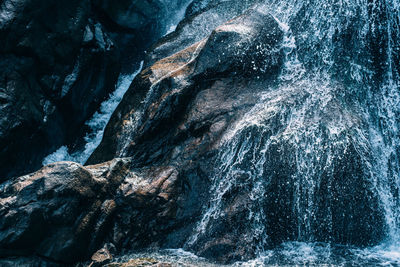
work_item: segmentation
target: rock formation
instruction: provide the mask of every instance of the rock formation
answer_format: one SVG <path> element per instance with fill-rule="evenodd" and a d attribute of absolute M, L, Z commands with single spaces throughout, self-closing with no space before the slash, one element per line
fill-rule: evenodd
<path fill-rule="evenodd" d="M 339 70 L 348 66 L 347 53 L 337 53 L 331 58 L 307 51 L 323 45 L 328 33 L 307 43 L 300 15 L 289 21 L 294 32 L 264 9 L 254 5 L 260 1 L 195 1 L 189 5 L 184 19 L 173 32 L 161 38 L 145 55 L 144 69 L 134 80 L 106 127 L 102 141 L 84 166 L 71 162 L 61 162 L 48 165 L 33 173 L 7 180 L 0 185 L 0 259 L 0 264 L 43 262 L 66 264 L 88 261 L 94 266 L 109 263 L 115 254 L 149 248 L 182 248 L 221 263 L 252 259 L 262 252 L 288 241 L 322 242 L 363 247 L 377 244 L 386 237 L 389 227 L 381 195 L 384 190 L 373 166 L 376 161 L 373 141 L 377 140 L 368 114 L 382 112 L 361 104 L 368 103 L 368 91 L 357 93 L 349 89 L 358 80 L 346 72 L 340 77 Z M 137 60 L 150 41 L 159 38 L 165 25 L 156 24 L 165 13 L 164 1 L 122 1 L 115 4 L 108 1 L 78 2 L 43 4 L 46 8 L 33 12 L 34 1 L 3 1 L 0 29 L 1 40 L 7 40 L 0 66 L 4 90 L 0 92 L 0 127 L 0 160 L 3 177 L 37 166 L 37 159 L 75 133 L 113 85 L 122 65 L 123 71 L 130 60 Z M 43 35 L 24 34 L 26 25 L 48 29 Z M 117 47 L 135 54 L 128 60 L 119 60 Z M 50 10 L 66 9 L 73 13 L 43 17 Z M 146 30 L 150 31 L 132 47 L 125 44 Z M 393 150 L 389 160 L 391 173 L 396 173 L 396 158 Z M 299 54 L 294 53 L 293 34 L 298 34 Z M 389 182 L 391 192 L 396 195 L 395 182 Z M 394 133 L 381 142 L 393 143 Z M 18 22 L 17 12 L 22 12 L 24 21 Z M 336 64 L 320 70 L 321 64 Z M 337 40 L 344 40 L 339 35 L 332 33 Z M 332 71 L 333 82 L 327 71 Z M 372 66 L 381 65 L 372 60 Z"/>
<path fill-rule="evenodd" d="M 74 136 L 82 125 L 94 112 L 102 101 L 114 88 L 120 67 L 118 50 L 100 23 L 91 17 L 90 1 L 7 1 L 1 1 L 0 17 L 1 61 L 0 93 L 1 97 L 0 112 L 1 116 L 0 129 L 0 180 L 16 175 L 38 169 L 44 156 Z"/>
<path fill-rule="evenodd" d="M 207 185 L 198 162 L 191 164 L 197 157 L 201 158 L 214 150 L 213 146 L 229 123 L 257 100 L 252 96 L 260 84 L 256 77 L 276 75 L 282 56 L 278 48 L 283 36 L 276 21 L 270 16 L 252 10 L 243 15 L 215 29 L 209 37 L 169 57 L 163 59 L 141 73 L 124 100 L 116 114 L 127 112 L 123 120 L 114 118 L 110 124 L 116 126 L 112 135 L 134 135 L 128 144 L 112 144 L 128 151 L 138 151 L 137 144 L 144 155 L 128 152 L 129 158 L 87 167 L 82 167 L 75 163 L 59 163 L 47 166 L 36 173 L 12 180 L 2 185 L 2 230 L 1 247 L 8 248 L 4 253 L 11 255 L 19 251 L 36 254 L 59 262 L 75 262 L 89 257 L 106 240 L 112 242 L 118 248 L 139 248 L 147 246 L 166 246 L 184 242 L 190 226 L 201 212 L 201 206 L 195 202 L 196 196 L 204 197 Z M 128 123 L 133 109 L 142 107 L 137 104 L 144 100 L 147 91 L 153 91 L 152 99 L 144 102 L 143 112 L 137 133 Z M 122 151 L 109 149 L 111 158 Z M 212 56 L 225 50 L 226 56 L 220 58 Z M 247 84 L 246 77 L 252 77 L 256 80 Z M 105 155 L 103 145 L 98 150 L 100 155 Z M 189 116 L 180 116 L 187 108 Z M 106 138 L 104 143 L 122 141 L 113 139 L 109 142 Z M 203 85 L 198 81 L 211 79 Z M 9 227 L 18 222 L 18 228 Z M 251 71 L 247 72 L 248 66 L 252 66 Z M 193 173 L 197 168 L 200 175 Z M 138 90 L 138 84 L 144 88 Z M 221 43 L 221 38 L 227 42 Z"/>
<path fill-rule="evenodd" d="M 55 3 L 48 1 L 6 1 L 0 2 L 1 71 L 0 84 L 0 148 L 0 180 L 30 172 L 39 168 L 44 157 L 62 145 L 68 145 L 76 142 L 77 137 L 85 133 L 84 122 L 88 120 L 114 89 L 120 72 L 129 72 L 145 49 L 153 43 L 163 33 L 162 29 L 148 29 L 161 14 L 164 3 L 143 1 L 142 6 L 125 9 L 129 1 L 119 2 L 110 9 L 110 1 L 59 1 Z M 129 12 L 136 12 L 139 8 L 146 16 L 141 18 Z M 133 54 L 131 57 L 120 57 L 121 54 Z M 110 14 L 106 17 L 104 9 Z"/>

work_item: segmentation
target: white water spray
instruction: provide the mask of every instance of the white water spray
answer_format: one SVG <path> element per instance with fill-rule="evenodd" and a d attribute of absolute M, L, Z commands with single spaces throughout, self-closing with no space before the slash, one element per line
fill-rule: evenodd
<path fill-rule="evenodd" d="M 117 107 L 133 80 L 140 72 L 143 66 L 143 61 L 142 61 L 138 70 L 132 74 L 128 75 L 122 75 L 119 77 L 116 89 L 110 96 L 108 100 L 104 101 L 101 105 L 99 110 L 94 114 L 92 118 L 85 123 L 90 128 L 90 132 L 84 137 L 85 143 L 84 149 L 70 154 L 66 146 L 61 147 L 53 153 L 44 158 L 42 165 L 46 165 L 58 161 L 73 161 L 79 163 L 84 164 L 103 139 L 104 130 L 114 111 Z"/>

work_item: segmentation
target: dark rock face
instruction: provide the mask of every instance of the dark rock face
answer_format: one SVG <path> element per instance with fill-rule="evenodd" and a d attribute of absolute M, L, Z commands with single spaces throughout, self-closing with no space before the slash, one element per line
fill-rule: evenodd
<path fill-rule="evenodd" d="M 226 263 L 252 258 L 258 253 L 287 241 L 320 241 L 364 246 L 377 244 L 385 235 L 384 216 L 368 167 L 370 156 L 362 140 L 366 122 L 358 105 L 345 102 L 342 97 L 346 86 L 340 83 L 327 85 L 320 81 L 313 81 L 316 87 L 302 81 L 286 82 L 280 80 L 285 56 L 282 46 L 287 36 L 274 17 L 254 9 L 243 12 L 244 5 L 232 5 L 231 1 L 217 2 L 210 0 L 204 6 L 196 0 L 188 10 L 186 18 L 175 32 L 161 39 L 147 56 L 144 70 L 136 78 L 107 125 L 102 142 L 88 161 L 89 167 L 67 162 L 49 165 L 35 173 L 8 181 L 0 186 L 0 256 L 39 256 L 56 262 L 71 263 L 91 258 L 99 263 L 111 260 L 111 248 L 119 252 L 133 249 L 154 248 L 184 248 L 202 256 Z M 97 8 L 103 9 L 110 20 L 122 27 L 136 27 L 135 17 L 118 19 L 117 15 L 126 3 L 121 1 L 116 12 L 103 2 L 97 2 Z M 83 34 L 83 40 L 96 40 L 96 22 L 90 21 Z"/>
<path fill-rule="evenodd" d="M 135 63 L 143 58 L 144 51 L 150 46 L 163 34 L 162 21 L 161 17 L 164 10 L 162 2 L 158 1 L 138 1 L 126 0 L 117 2 L 106 0 L 96 0 L 92 2 L 96 14 L 96 18 L 103 24 L 107 31 L 118 47 L 122 56 L 120 60 L 122 67 L 122 72 L 127 73 L 133 72 L 136 68 Z"/>
<path fill-rule="evenodd" d="M 358 153 L 354 143 L 348 139 L 352 135 L 348 133 L 338 137 L 325 153 L 330 156 L 322 156 L 315 165 L 311 162 L 301 158 L 301 153 L 297 152 L 298 147 L 281 134 L 288 128 L 276 128 L 277 133 L 269 132 L 277 122 L 272 120 L 261 129 L 253 125 L 244 129 L 221 149 L 221 154 L 215 164 L 214 180 L 210 194 L 220 196 L 220 201 L 210 203 L 212 209 L 214 204 L 220 212 L 209 212 L 209 219 L 200 233 L 189 247 L 201 255 L 222 260 L 230 259 L 234 260 L 245 258 L 265 248 L 273 248 L 283 242 L 295 240 L 306 242 L 321 241 L 366 246 L 375 244 L 385 237 L 384 215 L 379 203 L 379 199 L 373 188 L 370 175 L 365 169 L 365 163 Z M 315 174 L 312 180 L 303 174 L 300 167 L 309 167 L 300 164 L 309 164 Z M 221 258 L 221 250 L 228 253 Z M 271 137 L 272 142 L 267 144 Z M 238 252 L 235 256 L 232 251 Z M 325 140 L 330 140 L 327 135 Z"/>
<path fill-rule="evenodd" d="M 3 184 L 1 188 L 1 246 L 2 256 L 15 254 L 32 253 L 60 262 L 74 262 L 85 259 L 91 255 L 97 248 L 105 233 L 106 227 L 116 207 L 115 201 L 110 198 L 119 185 L 121 178 L 127 167 L 128 161 L 118 160 L 95 167 L 85 169 L 75 163 L 60 163 L 47 166 L 37 172 Z"/>
<path fill-rule="evenodd" d="M 207 37 L 178 52 L 167 47 L 183 36 L 196 17 L 181 25 L 177 32 L 159 43 L 148 57 L 148 63 L 163 55 L 167 56 L 154 63 L 137 77 L 110 121 L 101 144 L 89 160 L 91 164 L 122 156 L 132 158 L 133 166 L 141 167 L 173 165 L 184 181 L 195 182 L 198 186 L 189 186 L 186 195 L 197 195 L 206 200 L 208 192 L 216 198 L 204 205 L 180 205 L 175 220 L 183 213 L 189 214 L 185 227 L 175 227 L 173 232 L 160 239 L 154 237 L 149 240 L 159 240 L 155 246 L 168 247 L 184 247 L 206 257 L 226 262 L 251 258 L 258 252 L 289 240 L 333 242 L 366 246 L 381 241 L 385 234 L 384 216 L 368 172 L 365 160 L 368 156 L 359 145 L 358 136 L 352 129 L 363 129 L 363 118 L 358 116 L 357 107 L 347 107 L 339 97 L 342 84 L 329 91 L 328 104 L 322 104 L 319 93 L 301 83 L 279 87 L 273 82 L 282 67 L 282 46 L 283 32 L 273 17 L 254 11 L 248 12 L 218 27 Z M 290 122 L 292 110 L 306 110 L 301 128 L 293 128 Z M 301 148 L 297 140 L 305 141 Z M 149 246 L 142 242 L 138 247 Z M 342 130 L 337 134 L 335 126 Z M 331 114 L 341 114 L 337 118 Z M 147 240 L 142 237 L 135 240 Z"/>
<path fill-rule="evenodd" d="M 208 177 L 213 174 L 208 168 L 217 142 L 227 127 L 257 101 L 256 92 L 262 89 L 277 72 L 282 55 L 277 48 L 282 40 L 282 33 L 276 21 L 270 16 L 252 10 L 243 15 L 215 29 L 208 38 L 156 63 L 151 67 L 141 73 L 141 77 L 136 80 L 111 120 L 105 134 L 104 140 L 89 162 L 103 161 L 105 156 L 126 155 L 134 158 L 134 166 L 141 167 L 163 165 L 173 165 L 181 178 L 181 189 L 173 195 L 180 195 L 176 213 L 167 221 L 157 223 L 157 234 L 149 236 L 153 229 L 147 229 L 143 237 L 134 232 L 124 237 L 131 241 L 123 246 L 138 248 L 154 245 L 164 247 L 182 247 L 201 213 L 202 205 L 196 199 L 207 199 L 208 185 Z M 236 253 L 227 249 L 219 255 L 227 261 L 239 257 Z M 132 208 L 127 206 L 126 215 Z M 265 45 L 257 48 L 259 42 Z M 252 65 L 251 71 L 247 71 L 249 65 Z M 158 210 L 157 203 L 152 210 Z M 123 221 L 132 223 L 126 217 Z M 152 95 L 146 94 L 150 88 Z M 247 254 L 243 250 L 237 253 Z M 129 140 L 129 144 L 122 141 Z"/>
<path fill-rule="evenodd" d="M 113 89 L 119 73 L 118 51 L 103 29 L 102 25 L 91 18 L 91 7 L 89 1 L 2 1 L 0 11 L 1 66 L 0 89 L 1 98 L 0 107 L 1 120 L 0 129 L 0 162 L 1 160 L 0 173 L 1 180 L 13 175 L 17 175 L 38 168 L 45 155 L 73 136 L 97 108 L 99 104 Z"/>
<path fill-rule="evenodd" d="M 278 48 L 282 38 L 282 33 L 277 23 L 271 16 L 262 14 L 255 11 L 251 11 L 219 27 L 207 38 L 171 56 L 159 61 L 141 73 L 141 79 L 136 79 L 125 97 L 111 119 L 105 133 L 105 138 L 89 160 L 88 164 L 100 162 L 111 159 L 117 155 L 126 155 L 133 156 L 133 153 L 141 153 L 135 159 L 144 163 L 153 163 L 157 161 L 157 157 L 165 157 L 168 153 L 162 149 L 171 149 L 165 142 L 174 143 L 187 140 L 194 145 L 202 139 L 202 135 L 215 128 L 215 136 L 208 140 L 205 148 L 217 140 L 217 136 L 236 115 L 232 109 L 238 112 L 256 101 L 255 93 L 262 88 L 257 79 L 263 75 L 272 76 L 277 73 L 282 59 L 282 55 Z M 242 97 L 242 101 L 235 101 L 238 96 Z M 139 127 L 135 130 L 135 119 Z M 254 78 L 254 82 L 250 79 L 246 80 L 249 76 Z M 116 138 L 124 135 L 126 139 Z M 139 102 L 145 102 L 141 108 Z M 128 143 L 120 143 L 130 139 Z M 258 46 L 259 41 L 264 45 Z M 213 122 L 208 121 L 212 118 Z"/>
<path fill-rule="evenodd" d="M 205 159 L 227 124 L 257 99 L 251 95 L 260 88 L 258 82 L 246 84 L 245 77 L 255 77 L 268 71 L 275 72 L 279 65 L 281 54 L 279 50 L 265 58 L 262 65 L 251 73 L 243 73 L 234 78 L 235 73 L 240 71 L 240 60 L 246 65 L 246 56 L 256 52 L 250 41 L 259 40 L 269 45 L 270 49 L 278 46 L 282 39 L 282 33 L 272 16 L 252 11 L 216 29 L 209 38 L 157 63 L 142 73 L 136 84 L 143 83 L 143 90 L 148 90 L 152 83 L 156 85 L 155 93 L 145 105 L 144 116 L 139 130 L 133 137 L 134 142 L 128 145 L 122 144 L 134 160 L 118 160 L 84 168 L 74 163 L 62 163 L 50 165 L 33 174 L 10 181 L 2 185 L 1 200 L 2 225 L 0 243 L 3 255 L 12 255 L 17 252 L 28 255 L 32 253 L 60 262 L 74 262 L 87 258 L 101 247 L 102 242 L 111 242 L 120 250 L 124 248 L 183 246 L 201 212 L 202 206 L 200 199 L 206 199 L 208 183 L 206 176 L 207 168 L 198 162 L 190 163 L 194 158 L 200 157 Z M 221 61 L 219 57 L 210 57 L 211 52 L 225 51 L 230 43 L 241 47 L 242 55 L 234 62 Z M 210 77 L 208 70 L 219 68 L 224 69 L 215 80 L 198 87 L 197 82 Z M 141 90 L 130 91 L 125 103 L 135 104 L 131 99 L 141 101 Z M 135 134 L 121 126 L 118 119 L 113 122 L 123 134 Z M 222 36 L 228 42 L 226 47 L 217 44 Z M 129 111 L 127 121 L 132 106 L 121 104 L 121 108 Z M 176 130 L 172 131 L 164 125 L 173 125 Z M 189 116 L 181 116 L 187 108 Z M 162 145 L 166 140 L 171 146 Z M 165 139 L 157 141 L 160 135 Z M 17 222 L 17 227 L 9 227 Z M 112 151 L 112 157 L 118 152 Z M 140 155 L 138 151 L 147 152 Z M 226 50 L 230 54 L 234 50 Z M 237 113 L 231 112 L 233 108 Z"/>
<path fill-rule="evenodd" d="M 132 73 L 135 69 L 134 63 L 142 60 L 145 55 L 147 50 L 162 36 L 166 34 L 173 29 L 176 24 L 181 20 L 186 6 L 191 0 L 146 0 L 142 1 L 124 0 L 116 2 L 105 0 L 94 0 L 93 2 L 98 18 L 104 25 L 121 50 L 122 57 L 121 61 L 123 68 L 123 72 Z"/>
<path fill-rule="evenodd" d="M 283 242 L 295 240 L 306 242 L 320 241 L 365 246 L 376 244 L 385 237 L 385 218 L 365 160 L 365 154 L 353 129 L 362 128 L 360 118 L 334 99 L 323 107 L 297 84 L 289 90 L 286 86 L 263 94 L 264 99 L 258 103 L 247 113 L 236 121 L 223 137 L 224 142 L 217 155 L 211 159 L 207 166 L 214 166 L 207 176 L 211 178 L 210 195 L 215 197 L 205 205 L 201 222 L 195 230 L 196 234 L 186 243 L 186 247 L 205 257 L 226 261 L 233 261 L 257 255 L 258 252 L 275 247 Z M 299 114 L 290 113 L 292 108 L 298 110 L 307 110 L 303 124 L 293 125 L 289 122 Z M 331 132 L 333 126 L 343 125 L 343 129 L 339 134 Z M 327 114 L 337 114 L 333 117 Z"/>
<path fill-rule="evenodd" d="M 178 221 L 173 220 L 176 216 L 178 199 L 181 195 L 183 186 L 175 169 L 169 166 L 156 168 L 131 171 L 131 164 L 129 159 L 118 159 L 98 165 L 83 167 L 73 162 L 64 162 L 48 165 L 37 172 L 5 183 L 0 187 L 0 211 L 1 217 L 0 240 L 0 257 L 23 255 L 36 255 L 54 262 L 67 263 L 72 263 L 88 259 L 102 244 L 104 240 L 109 240 L 120 249 L 124 247 L 142 247 L 154 243 L 171 230 Z M 92 257 L 97 261 L 105 253 L 100 250 Z M 106 245 L 106 252 L 109 256 L 109 247 L 115 249 L 114 245 Z"/>
<path fill-rule="evenodd" d="M 162 5 L 160 1 L 132 1 L 128 0 L 113 2 L 106 0 L 95 0 L 95 5 L 102 9 L 105 14 L 112 20 L 117 24 L 123 27 L 134 29 L 140 29 L 150 25 L 148 24 L 159 23 L 157 19 L 161 12 L 159 11 L 162 9 Z"/>

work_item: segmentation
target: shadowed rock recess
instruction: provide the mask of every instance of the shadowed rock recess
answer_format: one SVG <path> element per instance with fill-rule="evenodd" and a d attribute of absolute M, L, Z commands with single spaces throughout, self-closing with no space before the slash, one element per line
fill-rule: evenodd
<path fill-rule="evenodd" d="M 32 171 L 40 167 L 43 157 L 77 133 L 79 129 L 98 107 L 101 102 L 113 89 L 118 76 L 120 67 L 118 50 L 102 26 L 91 14 L 91 6 L 89 1 L 15 1 L 8 0 L 0 2 L 0 58 L 0 162 L 0 180 Z"/>
<path fill-rule="evenodd" d="M 277 16 L 271 15 L 281 1 L 272 1 L 266 6 L 259 1 L 209 1 L 192 1 L 187 9 L 185 17 L 175 31 L 161 38 L 145 55 L 144 70 L 135 78 L 107 125 L 102 141 L 84 166 L 71 162 L 61 162 L 48 165 L 33 173 L 4 181 L 0 189 L 0 265 L 27 264 L 74 264 L 92 260 L 93 267 L 109 262 L 114 256 L 145 249 L 180 248 L 219 263 L 250 260 L 287 241 L 318 242 L 364 247 L 378 244 L 398 229 L 399 216 L 396 212 L 399 149 L 383 150 L 396 144 L 397 131 L 384 132 L 390 122 L 384 114 L 391 109 L 381 107 L 383 100 L 379 97 L 385 68 L 383 62 L 388 56 L 377 59 L 374 48 L 382 43 L 373 27 L 368 28 L 363 43 L 372 50 L 362 49 L 363 59 L 347 60 L 350 53 L 343 44 L 351 41 L 351 28 L 359 25 L 350 18 L 342 32 L 331 30 L 315 40 L 310 38 L 320 33 L 306 26 L 327 26 L 320 13 L 321 25 L 314 25 L 305 8 L 289 1 Z M 73 135 L 113 86 L 120 71 L 119 49 L 136 53 L 131 59 L 137 61 L 146 46 L 162 32 L 155 5 L 162 11 L 163 1 L 122 1 L 117 4 L 105 1 L 80 1 L 49 3 L 45 1 L 6 1 L 1 1 L 0 26 L 1 53 L 0 70 L 0 157 L 2 177 L 36 167 L 35 160 Z M 364 80 L 341 70 L 366 63 L 370 71 L 360 72 Z M 133 48 L 125 43 L 146 29 L 152 32 Z M 400 68 L 393 63 L 391 80 L 396 80 Z M 364 13 L 349 6 L 354 18 Z M 299 11 L 292 17 L 283 12 L 291 8 Z M 368 8 L 368 17 L 383 17 Z M 333 45 L 329 57 L 325 46 Z M 26 32 L 21 26 L 37 28 Z M 385 170 L 374 166 L 389 166 Z"/>
<path fill-rule="evenodd" d="M 139 8 L 134 5 L 130 9 L 126 9 L 127 1 L 119 1 L 120 5 L 113 5 L 113 9 L 107 9 L 111 1 L 94 1 L 6 0 L 0 2 L 0 153 L 0 181 L 36 170 L 40 167 L 44 157 L 62 145 L 72 144 L 83 131 L 84 122 L 88 120 L 115 88 L 119 73 L 129 71 L 135 66 L 135 62 L 147 47 L 159 37 L 163 30 L 159 27 L 148 29 L 160 15 L 163 3 L 144 0 Z M 103 7 L 112 13 L 106 17 Z M 134 54 L 129 57 L 120 54 Z M 142 17 L 138 18 L 139 10 Z M 132 20 L 124 19 L 131 16 Z"/>

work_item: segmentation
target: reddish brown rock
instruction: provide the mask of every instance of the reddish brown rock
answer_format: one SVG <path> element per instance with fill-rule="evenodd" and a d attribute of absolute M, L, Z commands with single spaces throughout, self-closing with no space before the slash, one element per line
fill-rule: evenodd
<path fill-rule="evenodd" d="M 92 173 L 93 168 L 84 168 L 78 164 L 69 162 L 56 163 L 45 167 L 35 173 L 6 182 L 0 188 L 1 195 L 0 206 L 1 221 L 0 234 L 0 246 L 1 256 L 11 256 L 21 254 L 37 254 L 55 261 L 66 262 L 76 262 L 89 256 L 101 243 L 116 207 L 115 202 L 109 199 L 123 178 L 123 174 L 128 171 L 129 161 L 120 159 L 103 164 Z M 114 175 L 118 171 L 118 176 Z"/>
<path fill-rule="evenodd" d="M 133 84 L 109 122 L 102 142 L 88 161 L 89 164 L 100 162 L 118 156 L 132 156 L 139 164 L 153 164 L 171 157 L 172 150 L 179 151 L 177 155 L 183 157 L 191 146 L 197 146 L 196 152 L 203 153 L 216 141 L 226 125 L 257 100 L 256 92 L 264 87 L 270 78 L 277 74 L 283 56 L 278 48 L 283 36 L 278 24 L 270 15 L 264 15 L 256 11 L 250 11 L 245 14 L 217 28 L 209 37 L 186 48 L 181 51 L 161 60 L 142 72 Z M 193 155 L 184 157 L 190 160 Z M 257 77 L 264 77 L 259 81 Z"/>
<path fill-rule="evenodd" d="M 97 165 L 84 167 L 76 163 L 68 162 L 62 162 L 49 165 L 35 173 L 5 182 L 0 188 L 0 257 L 23 256 L 37 255 L 55 262 L 72 263 L 84 260 L 91 256 L 96 264 L 113 259 L 111 253 L 115 252 L 114 243 L 118 250 L 126 246 L 126 242 L 130 242 L 129 247 L 138 247 L 158 242 L 167 233 L 165 227 L 158 227 L 162 224 L 175 224 L 174 220 L 177 210 L 177 200 L 180 195 L 181 183 L 174 167 L 163 167 L 131 171 L 130 159 L 115 159 L 115 160 Z M 107 243 L 102 249 L 98 250 L 103 243 Z"/>

